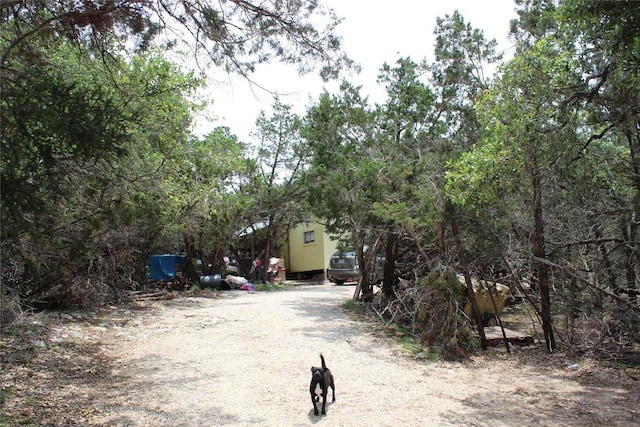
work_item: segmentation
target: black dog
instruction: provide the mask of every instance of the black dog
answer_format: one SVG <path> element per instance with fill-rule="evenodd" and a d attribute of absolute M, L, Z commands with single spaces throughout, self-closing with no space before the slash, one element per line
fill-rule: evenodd
<path fill-rule="evenodd" d="M 311 400 L 314 407 L 314 415 L 319 415 L 316 402 L 319 402 L 319 397 L 316 393 L 316 389 L 320 387 L 323 399 L 322 406 L 322 415 L 326 415 L 326 404 L 328 388 L 331 387 L 333 394 L 333 402 L 335 402 L 335 388 L 333 375 L 326 366 L 322 353 L 321 356 L 322 367 L 311 367 L 312 377 L 310 387 Z"/>

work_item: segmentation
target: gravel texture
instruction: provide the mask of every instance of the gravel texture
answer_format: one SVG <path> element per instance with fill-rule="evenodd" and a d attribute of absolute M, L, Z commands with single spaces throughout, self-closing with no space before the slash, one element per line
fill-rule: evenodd
<path fill-rule="evenodd" d="M 401 347 L 371 323 L 358 318 L 342 307 L 355 290 L 353 286 L 309 285 L 273 292 L 222 291 L 219 298 L 180 297 L 173 300 L 146 302 L 141 310 L 114 308 L 107 321 L 65 320 L 43 341 L 49 348 L 53 339 L 97 346 L 103 361 L 109 361 L 109 370 L 92 358 L 82 362 L 83 372 L 70 372 L 41 398 L 52 406 L 67 404 L 68 410 L 46 412 L 50 425 L 123 426 L 356 426 L 628 426 L 640 419 L 638 371 L 603 370 L 589 360 L 570 360 L 562 355 L 546 355 L 540 346 L 515 349 L 511 355 L 500 348 L 490 350 L 465 363 L 418 361 L 402 353 Z M 319 365 L 322 352 L 336 380 L 336 403 L 328 403 L 326 416 L 314 416 L 309 391 L 312 365 Z M 28 394 L 17 371 L 12 373 L 17 393 L 8 410 L 28 413 L 16 403 L 17 398 Z M 579 363 L 575 371 L 565 370 L 570 363 Z M 34 373 L 27 376 L 33 384 Z"/>

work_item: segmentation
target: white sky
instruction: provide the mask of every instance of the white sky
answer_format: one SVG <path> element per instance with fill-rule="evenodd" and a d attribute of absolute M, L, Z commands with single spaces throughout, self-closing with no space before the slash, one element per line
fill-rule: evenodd
<path fill-rule="evenodd" d="M 471 26 L 483 31 L 486 39 L 497 39 L 499 51 L 511 52 L 511 45 L 507 38 L 510 20 L 516 17 L 514 0 L 397 0 L 385 2 L 375 2 L 371 0 L 325 0 L 326 4 L 335 10 L 338 17 L 345 18 L 336 31 L 342 38 L 342 46 L 348 56 L 361 65 L 363 71 L 358 75 L 345 76 L 350 83 L 363 86 L 362 92 L 373 102 L 383 102 L 384 90 L 376 84 L 377 73 L 384 62 L 392 64 L 400 57 L 411 57 L 416 63 L 425 58 L 432 63 L 435 39 L 433 33 L 437 19 L 458 10 Z M 227 76 L 210 84 L 209 90 L 214 102 L 210 110 L 196 120 L 195 132 L 201 135 L 218 126 L 228 126 L 243 142 L 252 142 L 251 133 L 255 131 L 255 121 L 261 111 L 271 113 L 272 95 L 236 76 Z M 260 85 L 280 95 L 280 101 L 293 106 L 293 112 L 304 115 L 308 106 L 316 101 L 324 88 L 333 93 L 337 92 L 338 82 L 325 84 L 316 73 L 301 77 L 297 75 L 295 67 L 278 64 L 268 64 L 258 68 L 252 78 Z"/>

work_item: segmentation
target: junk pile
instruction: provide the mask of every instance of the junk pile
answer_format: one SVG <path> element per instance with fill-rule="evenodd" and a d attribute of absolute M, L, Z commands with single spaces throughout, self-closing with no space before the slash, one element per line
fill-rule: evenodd
<path fill-rule="evenodd" d="M 250 291 L 255 291 L 256 288 L 254 284 L 250 283 L 245 277 L 229 275 L 227 275 L 225 280 L 229 285 L 232 289 L 238 289 Z"/>
<path fill-rule="evenodd" d="M 236 289 L 251 291 L 255 291 L 256 289 L 255 285 L 251 283 L 244 277 L 231 275 L 227 275 L 223 280 L 219 274 L 214 275 L 204 276 L 200 276 L 200 286 L 203 288 L 208 288 L 225 290 Z"/>

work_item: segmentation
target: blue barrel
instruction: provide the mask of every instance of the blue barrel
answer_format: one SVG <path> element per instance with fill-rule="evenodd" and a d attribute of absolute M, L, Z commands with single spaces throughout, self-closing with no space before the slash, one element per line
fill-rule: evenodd
<path fill-rule="evenodd" d="M 202 288 L 220 288 L 221 284 L 221 277 L 218 273 L 214 275 L 210 275 L 202 276 L 200 278 L 200 284 Z"/>

